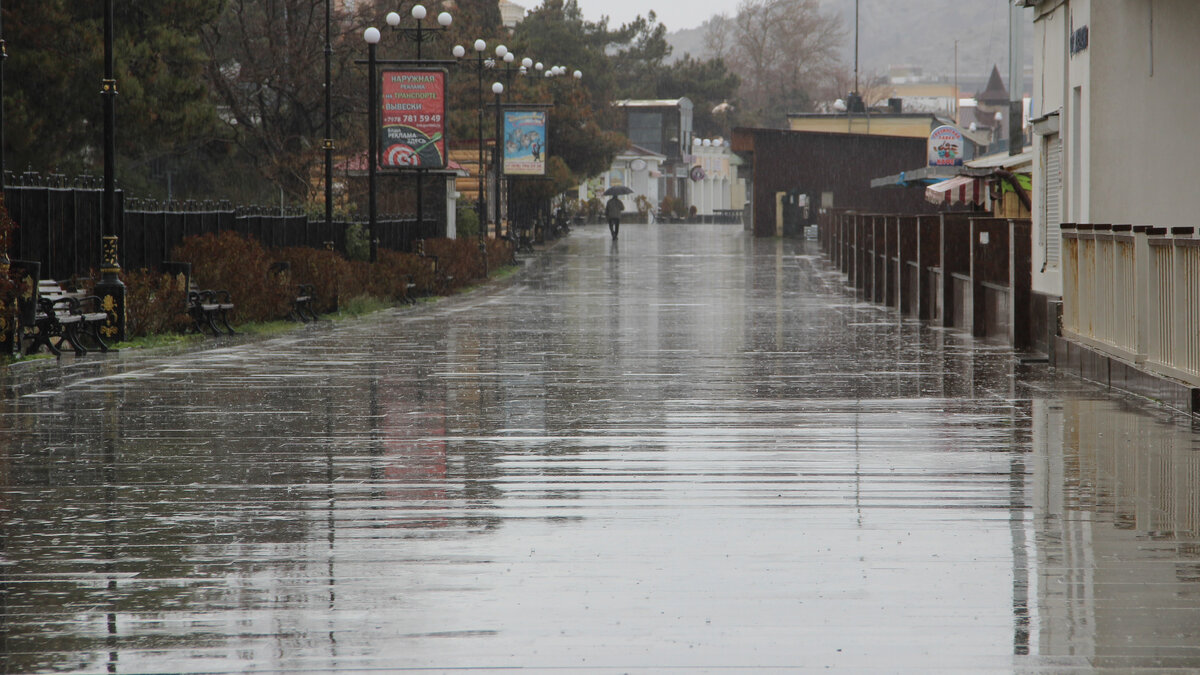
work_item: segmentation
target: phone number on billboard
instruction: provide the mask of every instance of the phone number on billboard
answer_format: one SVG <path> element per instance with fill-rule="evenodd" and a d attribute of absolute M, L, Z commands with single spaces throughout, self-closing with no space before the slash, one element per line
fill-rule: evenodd
<path fill-rule="evenodd" d="M 442 115 L 438 114 L 427 114 L 415 115 L 410 114 L 394 116 L 402 123 L 410 124 L 415 123 L 438 123 L 442 121 Z"/>

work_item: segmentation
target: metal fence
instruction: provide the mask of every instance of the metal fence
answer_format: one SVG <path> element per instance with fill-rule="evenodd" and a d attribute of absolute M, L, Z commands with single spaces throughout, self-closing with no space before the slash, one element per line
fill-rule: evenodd
<path fill-rule="evenodd" d="M 366 237 L 366 222 L 310 220 L 301 210 L 272 207 L 234 207 L 226 202 L 160 202 L 127 198 L 122 191 L 115 192 L 115 216 L 121 266 L 125 269 L 158 269 L 162 262 L 171 259 L 171 251 L 189 236 L 233 231 L 256 239 L 267 248 L 301 247 L 330 248 L 346 253 L 348 229 L 357 224 Z M 17 228 L 8 252 L 10 258 L 40 261 L 42 277 L 62 278 L 86 274 L 100 266 L 103 192 L 90 177 L 69 180 L 60 176 L 43 177 L 34 173 L 4 188 L 5 202 Z M 381 249 L 412 251 L 417 240 L 445 235 L 441 223 L 432 220 L 387 216 L 376 221 L 376 234 Z"/>
<path fill-rule="evenodd" d="M 851 211 L 827 210 L 820 215 L 819 238 L 831 263 L 847 274 L 848 280 L 862 299 L 899 308 L 902 313 L 949 327 L 956 327 L 975 335 L 1003 338 L 1018 348 L 1028 347 L 1034 340 L 1031 312 L 1030 223 L 1027 219 L 978 218 L 966 213 L 946 213 L 923 215 L 868 214 Z"/>

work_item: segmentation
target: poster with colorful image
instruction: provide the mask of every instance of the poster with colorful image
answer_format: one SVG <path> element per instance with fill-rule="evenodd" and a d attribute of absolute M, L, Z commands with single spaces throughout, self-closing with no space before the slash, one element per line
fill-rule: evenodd
<path fill-rule="evenodd" d="M 964 138 L 962 133 L 954 127 L 945 125 L 935 128 L 931 133 L 927 144 L 928 160 L 928 166 L 962 166 L 964 158 Z"/>
<path fill-rule="evenodd" d="M 547 113 L 542 111 L 505 110 L 503 117 L 504 141 L 503 167 L 506 175 L 545 175 L 546 151 L 546 130 Z"/>
<path fill-rule="evenodd" d="M 441 169 L 446 167 L 445 110 L 445 92 L 446 72 L 442 70 L 387 70 L 382 72 L 381 105 L 380 165 L 385 168 Z"/>

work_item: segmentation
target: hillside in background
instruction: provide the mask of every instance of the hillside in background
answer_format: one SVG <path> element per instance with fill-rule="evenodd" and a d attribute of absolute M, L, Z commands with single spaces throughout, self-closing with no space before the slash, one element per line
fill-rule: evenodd
<path fill-rule="evenodd" d="M 953 78 L 955 67 L 955 40 L 958 41 L 958 74 L 961 89 L 968 92 L 982 89 L 993 66 L 997 66 L 1007 81 L 1009 26 L 1006 0 L 859 0 L 859 73 L 865 77 L 885 75 L 890 65 L 914 65 L 922 68 L 926 75 L 940 75 L 949 80 Z M 842 16 L 848 39 L 841 57 L 848 73 L 852 72 L 854 63 L 854 28 L 855 0 L 820 0 L 823 10 Z M 666 36 L 676 57 L 689 53 L 698 58 L 706 57 L 705 39 L 706 25 L 699 28 L 674 32 Z M 1030 45 L 1033 28 L 1028 13 L 1024 22 L 1024 59 L 1027 66 L 1032 64 Z"/>

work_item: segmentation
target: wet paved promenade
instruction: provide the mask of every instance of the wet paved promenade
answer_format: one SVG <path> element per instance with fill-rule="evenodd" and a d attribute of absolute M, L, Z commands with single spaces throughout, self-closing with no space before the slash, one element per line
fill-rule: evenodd
<path fill-rule="evenodd" d="M 1038 365 L 1020 366 L 1007 349 L 899 319 L 890 311 L 856 301 L 808 241 L 755 241 L 733 226 L 629 226 L 615 245 L 602 227 L 581 228 L 505 283 L 433 304 L 201 352 L 92 358 L 61 382 L 11 391 L 0 407 L 0 669 L 4 672 L 334 672 L 526 668 L 538 672 L 935 672 L 1056 673 L 1200 668 L 1200 455 L 1192 426 L 1147 403 L 1122 399 Z"/>

